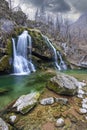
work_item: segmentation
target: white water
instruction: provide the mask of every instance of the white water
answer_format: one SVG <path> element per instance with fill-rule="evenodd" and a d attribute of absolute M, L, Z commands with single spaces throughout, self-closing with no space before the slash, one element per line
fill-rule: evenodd
<path fill-rule="evenodd" d="M 58 70 L 66 70 L 67 68 L 67 67 L 64 61 L 63 60 L 61 55 L 55 48 L 52 44 L 50 40 L 48 39 L 49 38 L 43 35 L 43 37 L 45 40 L 49 48 L 50 47 L 52 49 L 54 56 L 54 61 L 55 65 Z M 58 58 L 60 62 L 59 64 L 58 62 Z"/>
<path fill-rule="evenodd" d="M 60 63 L 59 64 L 62 70 L 67 70 L 67 66 L 64 61 L 62 57 L 61 52 L 60 54 L 58 50 L 57 52 L 57 56 L 59 57 L 60 61 Z"/>
<path fill-rule="evenodd" d="M 16 44 L 15 39 L 12 39 L 13 43 L 13 58 L 14 56 L 13 62 L 14 74 L 21 75 L 28 74 L 32 72 L 35 72 L 35 70 L 34 66 L 32 62 L 31 56 L 32 50 L 32 44 L 31 37 L 28 33 L 28 31 L 24 31 L 21 35 L 18 36 L 18 41 L 16 46 Z M 29 61 L 27 55 L 28 53 L 27 48 L 28 50 L 28 45 L 29 47 Z"/>

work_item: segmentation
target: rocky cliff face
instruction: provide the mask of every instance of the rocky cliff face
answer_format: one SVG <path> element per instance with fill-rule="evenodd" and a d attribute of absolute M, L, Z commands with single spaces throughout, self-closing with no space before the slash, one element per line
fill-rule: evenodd
<path fill-rule="evenodd" d="M 69 44 L 68 45 L 68 50 L 67 57 L 71 63 L 72 62 L 73 64 L 77 64 L 75 65 L 82 67 L 87 68 L 87 58 L 86 60 L 87 54 L 87 13 L 86 13 L 82 15 L 75 23 L 70 26 L 70 31 L 71 39 Z"/>
<path fill-rule="evenodd" d="M 14 30 L 14 28 L 18 27 L 20 24 L 21 26 L 25 25 L 26 19 L 27 18 L 25 14 L 20 10 L 18 10 L 14 12 L 13 10 L 9 9 L 9 6 L 7 1 L 3 0 L 1 0 L 0 3 L 0 71 L 6 71 L 6 72 L 10 69 L 10 65 L 9 62 L 11 62 L 12 56 L 12 45 L 11 40 L 12 34 Z"/>

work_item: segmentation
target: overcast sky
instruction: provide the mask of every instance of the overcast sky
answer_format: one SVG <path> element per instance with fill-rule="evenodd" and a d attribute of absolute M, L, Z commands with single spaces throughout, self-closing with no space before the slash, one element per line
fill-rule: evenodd
<path fill-rule="evenodd" d="M 33 18 L 33 16 L 35 12 L 35 11 L 37 8 L 41 8 L 41 7 L 44 3 L 45 7 L 45 10 L 48 12 L 53 14 L 53 15 L 57 13 L 61 13 L 65 16 L 69 16 L 68 17 L 75 20 L 76 19 L 81 15 L 79 14 L 81 14 L 87 11 L 87 0 L 13 0 L 15 1 L 15 5 L 16 4 L 20 3 L 21 6 L 23 11 L 27 13 L 29 16 L 29 17 Z"/>

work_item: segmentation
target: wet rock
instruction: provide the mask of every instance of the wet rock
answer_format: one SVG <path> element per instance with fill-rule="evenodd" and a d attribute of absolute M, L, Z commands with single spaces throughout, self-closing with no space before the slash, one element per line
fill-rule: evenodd
<path fill-rule="evenodd" d="M 65 125 L 64 119 L 60 118 L 56 121 L 56 126 L 59 127 L 61 127 Z"/>
<path fill-rule="evenodd" d="M 0 130 L 9 130 L 7 123 L 1 118 L 0 119 Z"/>
<path fill-rule="evenodd" d="M 66 98 L 55 98 L 55 102 L 60 103 L 66 105 L 68 103 L 68 99 Z"/>
<path fill-rule="evenodd" d="M 54 98 L 52 97 L 48 97 L 50 98 L 47 98 L 40 100 L 40 104 L 43 105 L 50 105 L 54 103 Z"/>
<path fill-rule="evenodd" d="M 50 79 L 50 80 L 47 85 L 47 89 L 48 87 L 49 89 L 54 91 L 55 92 L 59 94 L 66 95 L 71 95 L 71 96 L 76 94 L 78 92 L 78 88 L 87 85 L 84 83 L 80 82 L 75 78 L 71 76 L 65 75 L 67 74 L 62 74 L 58 73 L 57 75 Z"/>
<path fill-rule="evenodd" d="M 16 111 L 21 112 L 19 113 L 25 114 L 35 107 L 36 103 L 37 104 L 40 94 L 41 93 L 35 92 L 33 93 L 32 93 L 25 95 L 21 96 L 15 103 L 13 106 L 13 108 L 16 108 Z"/>

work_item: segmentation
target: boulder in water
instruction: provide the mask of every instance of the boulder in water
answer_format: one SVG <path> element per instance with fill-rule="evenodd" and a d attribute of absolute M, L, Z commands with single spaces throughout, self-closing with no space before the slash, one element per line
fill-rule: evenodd
<path fill-rule="evenodd" d="M 37 104 L 40 94 L 41 93 L 35 92 L 25 95 L 22 96 L 17 100 L 13 106 L 13 108 L 16 108 L 16 111 L 21 113 L 24 114 L 25 114 L 35 107 L 36 103 Z"/>
<path fill-rule="evenodd" d="M 58 74 L 52 78 L 50 80 L 47 85 L 47 89 L 48 87 L 49 89 L 54 91 L 55 92 L 59 94 L 66 95 L 70 95 L 70 96 L 74 95 L 78 92 L 78 88 L 82 86 L 85 86 L 85 84 L 81 82 L 78 81 L 78 80 L 71 76 L 69 76 L 65 74 L 59 74 L 61 73 Z"/>

